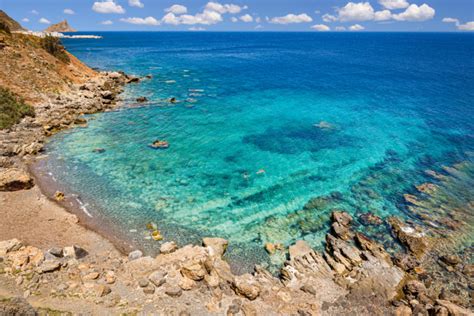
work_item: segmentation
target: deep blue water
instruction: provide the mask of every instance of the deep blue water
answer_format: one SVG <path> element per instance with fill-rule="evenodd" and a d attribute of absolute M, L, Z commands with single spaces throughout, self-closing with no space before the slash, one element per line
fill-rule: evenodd
<path fill-rule="evenodd" d="M 153 78 L 125 88 L 125 108 L 115 112 L 93 115 L 88 127 L 59 134 L 48 145 L 49 167 L 62 185 L 79 194 L 93 216 L 111 218 L 128 238 L 150 250 L 157 249 L 157 243 L 149 240 L 148 222 L 155 222 L 167 240 L 177 240 L 181 243 L 197 241 L 201 235 L 217 235 L 231 240 L 231 256 L 253 256 L 257 262 L 266 258 L 263 248 L 264 242 L 280 242 L 286 245 L 302 238 L 319 247 L 327 231 L 330 209 L 342 208 L 355 215 L 370 211 L 382 217 L 393 215 L 408 217 L 402 202 L 402 194 L 413 191 L 414 185 L 426 181 L 424 170 L 473 159 L 474 143 L 474 34 L 392 33 L 123 33 L 99 33 L 105 37 L 100 40 L 65 40 L 66 47 L 88 65 L 106 70 L 119 70 L 138 75 L 152 74 Z M 156 139 L 167 139 L 170 149 L 158 151 L 146 147 Z M 146 96 L 151 103 L 144 107 L 134 107 L 137 96 Z M 180 101 L 171 105 L 167 100 L 173 96 Z M 97 148 L 106 149 L 102 154 L 93 151 Z"/>

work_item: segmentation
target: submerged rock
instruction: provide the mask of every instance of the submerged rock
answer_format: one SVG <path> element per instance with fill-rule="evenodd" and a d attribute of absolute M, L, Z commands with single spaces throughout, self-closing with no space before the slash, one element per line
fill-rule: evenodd
<path fill-rule="evenodd" d="M 136 100 L 137 102 L 142 103 L 146 102 L 149 100 L 145 97 L 138 97 Z"/>
<path fill-rule="evenodd" d="M 0 168 L 0 191 L 13 191 L 30 189 L 34 186 L 34 182 L 28 173 L 20 169 L 14 168 Z"/>
<path fill-rule="evenodd" d="M 418 258 L 422 257 L 426 254 L 429 249 L 429 240 L 424 232 L 414 228 L 405 224 L 396 217 L 390 217 L 388 221 L 392 228 L 393 233 L 401 243 L 407 247 L 410 252 Z"/>

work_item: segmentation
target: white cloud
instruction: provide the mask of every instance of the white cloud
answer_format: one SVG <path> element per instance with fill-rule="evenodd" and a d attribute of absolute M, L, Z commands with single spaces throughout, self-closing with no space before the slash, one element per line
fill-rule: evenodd
<path fill-rule="evenodd" d="M 98 13 L 108 14 L 113 13 L 117 14 L 121 14 L 125 13 L 125 11 L 122 6 L 121 6 L 113 1 L 115 0 L 107 0 L 99 2 L 94 2 L 93 7 L 92 5 L 92 10 Z"/>
<path fill-rule="evenodd" d="M 33 10 L 29 12 L 32 14 L 37 15 L 40 13 L 36 10 Z"/>
<path fill-rule="evenodd" d="M 170 7 L 165 9 L 165 12 L 170 12 L 176 15 L 185 14 L 187 13 L 187 7 L 177 4 L 175 4 Z"/>
<path fill-rule="evenodd" d="M 263 26 L 259 24 L 260 25 L 255 26 L 255 29 L 259 29 L 263 28 Z"/>
<path fill-rule="evenodd" d="M 379 0 L 378 2 L 384 7 L 387 9 L 391 10 L 398 9 L 403 9 L 408 7 L 409 5 L 409 3 L 405 0 Z"/>
<path fill-rule="evenodd" d="M 127 23 L 139 25 L 143 25 L 154 26 L 160 25 L 160 22 L 156 19 L 155 18 L 150 16 L 151 17 L 141 18 L 135 17 L 127 18 L 123 18 L 119 20 L 126 23 Z"/>
<path fill-rule="evenodd" d="M 474 31 L 474 21 L 471 21 L 464 24 L 461 24 L 457 25 L 458 30 L 467 31 Z"/>
<path fill-rule="evenodd" d="M 458 24 L 461 22 L 458 19 L 454 18 L 446 17 L 448 18 L 444 18 L 443 17 L 442 22 L 447 23 L 453 23 Z"/>
<path fill-rule="evenodd" d="M 231 14 L 235 14 L 239 13 L 243 10 L 247 9 L 249 7 L 245 6 L 241 7 L 237 5 L 233 4 L 221 4 L 217 2 L 208 2 L 205 7 L 205 11 L 212 11 L 217 12 L 221 14 L 229 13 Z"/>
<path fill-rule="evenodd" d="M 48 19 L 44 18 L 40 18 L 39 23 L 46 24 L 51 24 L 51 23 Z"/>
<path fill-rule="evenodd" d="M 218 23 L 223 21 L 221 14 L 217 12 L 205 10 L 204 12 L 193 15 L 183 15 L 177 16 L 171 12 L 167 14 L 163 17 L 161 21 L 166 24 L 177 25 L 183 24 L 188 25 L 200 24 L 205 25 L 210 25 Z"/>
<path fill-rule="evenodd" d="M 231 17 L 231 21 L 235 23 L 239 21 L 237 17 Z"/>
<path fill-rule="evenodd" d="M 349 2 L 343 7 L 338 10 L 339 15 L 337 19 L 343 22 L 352 21 L 366 21 L 373 20 L 375 13 L 373 8 L 369 2 L 363 2 L 357 3 Z"/>
<path fill-rule="evenodd" d="M 194 31 L 205 31 L 206 29 L 201 27 L 197 27 L 193 26 L 194 27 L 191 27 L 187 30 Z"/>
<path fill-rule="evenodd" d="M 391 19 L 392 17 L 392 13 L 388 10 L 384 10 L 382 11 L 378 11 L 374 13 L 374 20 L 377 21 L 386 21 Z"/>
<path fill-rule="evenodd" d="M 104 25 L 111 25 L 114 23 L 110 20 L 104 20 L 106 21 L 102 21 L 101 24 Z"/>
<path fill-rule="evenodd" d="M 129 0 L 128 2 L 129 6 L 134 7 L 143 8 L 144 6 L 144 4 L 139 0 Z"/>
<path fill-rule="evenodd" d="M 239 19 L 244 22 L 247 23 L 253 22 L 253 17 L 251 15 L 247 14 L 244 15 L 239 18 Z"/>
<path fill-rule="evenodd" d="M 332 22 L 337 21 L 337 17 L 333 15 L 328 14 L 324 14 L 322 17 L 323 21 L 327 23 L 328 23 Z"/>
<path fill-rule="evenodd" d="M 347 29 L 343 26 L 338 26 L 334 28 L 336 29 L 334 30 L 339 31 L 344 31 Z"/>
<path fill-rule="evenodd" d="M 69 8 L 65 9 L 64 8 L 63 13 L 71 15 L 73 15 L 76 13 L 71 9 L 67 9 Z"/>
<path fill-rule="evenodd" d="M 29 22 L 31 21 L 27 18 L 23 18 L 22 21 L 23 22 Z"/>
<path fill-rule="evenodd" d="M 256 23 L 261 23 L 261 18 L 259 17 L 258 16 L 255 20 Z"/>
<path fill-rule="evenodd" d="M 303 23 L 313 22 L 312 18 L 305 13 L 303 13 L 298 15 L 293 14 L 289 14 L 285 16 L 279 17 L 275 17 L 270 19 L 270 23 L 279 24 Z"/>
<path fill-rule="evenodd" d="M 351 31 L 360 31 L 365 29 L 366 28 L 361 25 L 357 24 L 350 26 L 349 29 Z"/>
<path fill-rule="evenodd" d="M 435 10 L 426 4 L 421 4 L 423 5 L 419 6 L 415 4 L 411 4 L 404 12 L 397 14 L 393 14 L 393 19 L 397 20 L 398 21 L 425 21 L 433 18 L 435 14 Z"/>
<path fill-rule="evenodd" d="M 317 31 L 330 31 L 330 27 L 326 25 L 322 24 L 318 24 L 311 26 L 311 28 Z"/>

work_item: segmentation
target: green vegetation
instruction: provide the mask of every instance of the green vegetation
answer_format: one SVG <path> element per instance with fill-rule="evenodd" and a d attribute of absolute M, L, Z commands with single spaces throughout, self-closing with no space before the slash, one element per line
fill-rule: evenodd
<path fill-rule="evenodd" d="M 66 52 L 64 47 L 61 42 L 59 38 L 51 36 L 48 35 L 41 40 L 41 46 L 49 53 L 58 59 L 65 63 L 69 63 L 70 61 L 69 57 Z"/>
<path fill-rule="evenodd" d="M 19 122 L 23 117 L 28 116 L 35 116 L 34 110 L 32 106 L 28 105 L 19 97 L 14 94 L 8 90 L 4 88 L 0 87 L 0 129 L 8 128 Z"/>
<path fill-rule="evenodd" d="M 4 32 L 8 34 L 12 34 L 11 33 L 10 27 L 7 24 L 2 21 L 0 21 L 0 32 Z"/>

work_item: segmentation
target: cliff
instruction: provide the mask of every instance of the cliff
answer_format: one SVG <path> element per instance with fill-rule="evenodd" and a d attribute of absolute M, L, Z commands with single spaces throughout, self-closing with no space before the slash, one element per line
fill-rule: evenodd
<path fill-rule="evenodd" d="M 10 30 L 11 31 L 18 31 L 25 30 L 18 22 L 13 19 L 7 14 L 2 10 L 0 10 L 0 23 L 1 23 L 7 26 Z"/>
<path fill-rule="evenodd" d="M 70 26 L 67 20 L 65 20 L 50 26 L 44 31 L 47 32 L 77 32 L 77 30 L 76 30 Z"/>

